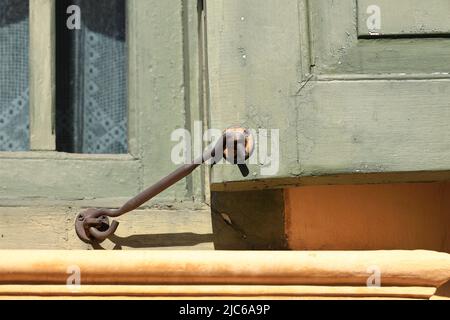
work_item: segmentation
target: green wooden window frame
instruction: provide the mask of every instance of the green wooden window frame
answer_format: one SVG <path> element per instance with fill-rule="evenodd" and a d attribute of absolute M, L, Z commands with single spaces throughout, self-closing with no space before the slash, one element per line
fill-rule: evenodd
<path fill-rule="evenodd" d="M 175 167 L 170 158 L 171 148 L 170 133 L 177 128 L 190 128 L 194 120 L 204 115 L 203 104 L 201 53 L 202 16 L 195 1 L 185 1 L 127 0 L 128 94 L 128 104 L 129 112 L 128 135 L 129 153 L 120 155 L 71 154 L 56 152 L 54 122 L 55 98 L 55 6 L 55 0 L 30 0 L 30 152 L 0 152 L 0 198 L 55 198 L 59 199 L 118 198 L 134 195 L 146 186 L 153 183 Z M 167 202 L 194 198 L 203 201 L 205 192 L 205 171 L 201 170 L 188 179 L 182 181 L 159 197 L 156 201 Z"/>

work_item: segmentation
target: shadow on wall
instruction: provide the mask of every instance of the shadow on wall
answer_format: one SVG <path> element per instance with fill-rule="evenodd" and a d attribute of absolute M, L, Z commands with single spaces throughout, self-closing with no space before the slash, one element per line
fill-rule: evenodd
<path fill-rule="evenodd" d="M 284 229 L 284 207 L 283 190 L 267 190 L 236 192 L 213 192 L 211 195 L 211 209 L 214 239 L 214 246 L 216 250 L 283 250 L 287 249 Z"/>
<path fill-rule="evenodd" d="M 108 238 L 112 242 L 115 244 L 114 250 L 120 250 L 124 247 L 135 248 L 153 248 L 194 246 L 203 243 L 211 243 L 213 239 L 213 234 L 178 233 L 170 233 L 168 234 L 152 234 L 134 235 L 127 237 L 121 237 L 114 235 Z M 105 249 L 99 244 L 93 244 L 93 249 Z"/>

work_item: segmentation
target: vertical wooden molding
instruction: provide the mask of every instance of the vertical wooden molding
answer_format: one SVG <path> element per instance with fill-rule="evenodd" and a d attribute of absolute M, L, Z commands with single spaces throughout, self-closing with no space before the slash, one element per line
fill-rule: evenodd
<path fill-rule="evenodd" d="M 208 65 L 208 58 L 207 25 L 207 5 L 206 0 L 201 0 L 202 10 L 200 17 L 199 27 L 200 43 L 200 56 L 201 78 L 201 83 L 200 85 L 202 89 L 201 96 L 201 105 L 203 116 L 204 125 L 204 129 L 206 130 L 211 127 L 210 124 L 211 123 L 210 118 L 209 88 Z M 204 189 L 205 203 L 211 205 L 211 192 L 210 188 L 211 176 L 211 170 L 210 166 L 204 166 L 204 184 L 203 182 Z"/>
<path fill-rule="evenodd" d="M 300 78 L 301 83 L 309 81 L 309 77 L 312 72 L 311 68 L 312 62 L 311 52 L 310 48 L 311 44 L 310 38 L 309 7 L 309 0 L 300 0 L 298 4 L 299 12 L 299 19 L 298 19 L 300 27 L 300 43 L 301 65 L 301 74 Z"/>
<path fill-rule="evenodd" d="M 135 1 L 126 1 L 126 36 L 127 48 L 128 70 L 127 74 L 128 92 L 127 90 L 128 98 L 128 151 L 133 157 L 138 158 L 142 157 L 139 146 L 139 119 L 137 107 L 137 104 L 139 100 L 138 82 L 137 73 L 138 67 L 137 56 L 138 44 L 135 36 L 137 32 Z"/>
<path fill-rule="evenodd" d="M 184 83 L 186 126 L 190 133 L 194 143 L 195 139 L 199 139 L 203 138 L 203 134 L 207 128 L 205 121 L 204 103 L 203 72 L 203 35 L 202 24 L 203 14 L 201 10 L 199 1 L 183 0 L 182 5 L 183 33 L 183 49 L 184 71 Z M 198 201 L 204 202 L 205 196 L 205 167 L 201 166 L 198 170 L 194 171 L 186 180 L 187 182 L 188 196 Z M 193 143 L 193 158 L 197 157 L 195 153 L 201 152 L 201 150 L 196 150 Z M 197 137 L 196 132 L 202 129 L 202 136 Z M 200 147 L 205 148 L 207 143 L 202 143 Z M 202 127 L 197 126 L 201 120 Z"/>
<path fill-rule="evenodd" d="M 55 140 L 54 119 L 55 101 L 55 0 L 30 0 L 30 103 L 30 150 L 35 151 L 50 151 L 55 150 L 56 145 Z"/>
<path fill-rule="evenodd" d="M 130 40 L 133 60 L 130 75 L 131 93 L 133 97 L 135 112 L 139 118 L 139 150 L 143 167 L 142 186 L 147 186 L 152 184 L 164 175 L 178 167 L 178 164 L 173 163 L 171 157 L 172 148 L 175 144 L 171 140 L 171 135 L 174 130 L 186 127 L 186 108 L 184 63 L 182 1 L 133 0 L 133 13 L 131 25 L 136 27 L 129 33 L 133 33 Z M 170 202 L 189 198 L 189 192 L 186 179 L 183 179 L 168 190 L 154 199 L 153 201 Z"/>

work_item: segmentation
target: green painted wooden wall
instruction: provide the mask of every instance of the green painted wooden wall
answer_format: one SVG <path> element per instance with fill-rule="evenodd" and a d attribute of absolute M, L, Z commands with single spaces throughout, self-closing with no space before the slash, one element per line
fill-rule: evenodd
<path fill-rule="evenodd" d="M 448 35 L 448 2 L 436 0 L 431 3 L 416 1 L 369 1 L 381 8 L 381 29 L 379 34 L 367 38 L 362 27 L 370 16 L 365 11 L 370 2 L 350 0 L 279 0 L 215 0 L 207 2 L 208 64 L 210 84 L 210 115 L 212 128 L 241 122 L 251 128 L 280 129 L 280 171 L 274 176 L 263 176 L 258 165 L 250 166 L 251 174 L 245 179 L 230 166 L 215 167 L 212 173 L 212 190 L 230 190 L 275 187 L 290 185 L 357 182 L 432 181 L 450 178 L 450 41 Z"/>

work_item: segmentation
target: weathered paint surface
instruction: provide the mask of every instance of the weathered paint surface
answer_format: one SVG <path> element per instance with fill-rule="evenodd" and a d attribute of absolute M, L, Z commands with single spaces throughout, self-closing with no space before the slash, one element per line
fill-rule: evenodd
<path fill-rule="evenodd" d="M 446 0 L 430 0 L 426 1 L 416 0 L 357 0 L 358 7 L 358 34 L 367 36 L 372 35 L 374 31 L 378 32 L 381 35 L 408 35 L 412 36 L 436 34 L 450 34 L 450 2 Z M 369 17 L 380 19 L 380 29 L 374 30 L 369 30 L 367 21 Z M 379 16 L 374 16 L 378 14 L 374 11 L 373 6 L 379 7 Z"/>
<path fill-rule="evenodd" d="M 199 81 L 200 73 L 199 60 L 197 6 L 196 1 L 170 1 L 164 2 L 144 0 L 128 1 L 129 94 L 129 138 L 130 156 L 67 155 L 54 152 L 0 153 L 0 198 L 28 198 L 45 196 L 57 199 L 68 199 L 127 197 L 154 183 L 177 167 L 171 160 L 171 150 L 174 144 L 170 139 L 171 132 L 178 128 L 189 128 L 193 120 L 201 116 L 199 89 L 194 83 Z M 30 39 L 31 43 L 31 144 L 33 150 L 55 151 L 52 112 L 54 105 L 54 45 L 51 25 L 54 18 L 54 0 L 33 0 L 30 7 L 31 29 Z M 204 171 L 198 170 L 192 179 L 185 179 L 159 196 L 157 201 L 164 203 L 204 199 Z"/>
<path fill-rule="evenodd" d="M 429 79 L 441 74 L 449 78 L 450 67 L 447 62 L 450 58 L 450 39 L 446 38 L 432 39 L 415 38 L 411 39 L 358 39 L 358 14 L 357 1 L 349 0 L 336 1 L 330 0 L 319 0 L 317 1 L 309 1 L 309 18 L 311 38 L 311 55 L 314 74 L 323 74 L 344 75 L 348 77 L 359 74 L 363 74 L 370 79 L 374 79 L 379 76 L 385 78 L 391 75 L 401 76 L 405 75 L 410 78 L 421 76 Z M 401 10 L 408 11 L 408 15 L 414 15 L 415 8 L 412 3 L 401 9 L 394 7 L 400 7 L 402 1 L 389 1 L 392 14 L 396 14 Z M 446 4 L 430 10 L 439 10 L 444 14 L 449 2 L 445 1 Z M 420 1 L 422 6 L 433 7 L 429 2 Z M 405 19 L 404 14 L 401 19 L 397 19 L 398 24 Z M 382 26 L 388 21 L 382 20 Z"/>
<path fill-rule="evenodd" d="M 46 0 L 44 6 L 31 6 L 31 13 L 35 29 L 32 33 L 32 46 L 35 50 L 31 61 L 33 73 L 32 84 L 39 86 L 32 90 L 35 115 L 32 131 L 38 134 L 33 140 L 33 150 L 48 150 L 44 152 L 0 153 L 0 248 L 59 249 L 89 249 L 75 236 L 73 220 L 82 207 L 119 207 L 130 197 L 154 183 L 177 167 L 171 160 L 171 150 L 174 144 L 170 139 L 171 132 L 178 128 L 190 128 L 193 122 L 204 116 L 200 77 L 201 71 L 199 62 L 201 58 L 198 32 L 201 21 L 198 17 L 196 1 L 172 1 L 164 2 L 144 0 L 128 1 L 129 93 L 129 155 L 77 155 L 54 152 L 54 140 L 51 115 L 54 97 L 52 32 L 48 27 L 53 18 L 51 8 L 55 1 Z M 102 244 L 106 248 L 182 248 L 213 249 L 210 212 L 191 202 L 204 200 L 205 175 L 203 170 L 197 170 L 191 178 L 182 181 L 148 203 L 152 207 L 168 209 L 143 209 L 125 216 L 115 238 Z M 43 9 L 49 18 L 39 22 L 36 18 Z M 36 27 L 41 23 L 44 31 Z"/>
<path fill-rule="evenodd" d="M 307 0 L 221 0 L 207 1 L 207 57 L 203 57 L 202 20 L 198 19 L 196 1 L 133 0 L 128 2 L 129 89 L 130 127 L 129 137 L 130 155 L 106 157 L 56 154 L 47 152 L 0 155 L 0 227 L 6 229 L 5 247 L 84 248 L 73 236 L 73 218 L 80 209 L 67 209 L 70 199 L 130 197 L 177 167 L 170 160 L 171 148 L 170 133 L 177 128 L 192 129 L 193 121 L 207 118 L 209 126 L 219 129 L 238 124 L 253 128 L 280 129 L 280 171 L 273 177 L 261 176 L 259 165 L 250 166 L 250 176 L 244 179 L 235 166 L 216 166 L 212 173 L 213 190 L 268 188 L 305 184 L 429 181 L 449 179 L 450 167 L 450 67 L 450 39 L 358 39 L 356 1 Z M 213 207 L 224 214 L 213 214 L 216 248 L 284 248 L 282 191 L 268 191 L 263 193 L 216 194 Z M 179 230 L 184 235 L 174 240 L 170 237 L 120 240 L 123 247 L 153 247 L 162 239 L 176 248 L 182 240 L 195 246 L 212 246 L 207 230 L 195 236 L 188 235 L 206 229 L 212 222 L 199 217 L 198 224 L 180 217 L 197 210 L 180 209 L 171 211 L 173 219 L 157 218 L 162 211 L 152 211 L 140 222 L 139 214 L 131 214 L 129 229 L 122 223 L 118 236 L 127 238 L 128 230 L 145 234 L 158 220 L 156 230 L 163 234 Z M 194 199 L 202 200 L 207 187 L 200 169 L 193 177 L 182 181 L 156 199 L 152 204 L 171 203 Z M 61 206 L 9 208 L 6 198 L 50 197 L 62 200 Z M 39 150 L 51 150 L 51 123 L 36 118 L 45 129 L 37 140 Z M 42 96 L 43 109 L 51 111 L 52 74 L 47 70 L 42 76 L 47 94 Z M 45 45 L 40 53 L 51 64 L 45 50 L 51 50 L 51 31 L 45 30 Z M 203 96 L 202 85 L 209 81 L 209 91 Z M 209 71 L 203 78 L 200 60 Z M 21 232 L 28 234 L 25 242 L 19 240 Z M 106 205 L 119 206 L 122 202 L 112 201 Z M 33 63 L 35 70 L 46 67 Z M 64 224 L 65 232 L 56 226 Z"/>
<path fill-rule="evenodd" d="M 211 100 L 210 107 L 212 127 L 221 127 L 240 122 L 251 128 L 280 129 L 280 168 L 275 176 L 262 176 L 259 166 L 250 165 L 250 175 L 244 179 L 233 166 L 216 166 L 212 173 L 213 190 L 236 190 L 237 185 L 263 188 L 293 184 L 313 183 L 327 180 L 313 178 L 340 176 L 341 182 L 348 183 L 352 181 L 352 174 L 358 174 L 360 182 L 370 183 L 384 180 L 388 183 L 390 174 L 404 173 L 402 182 L 416 181 L 417 173 L 421 172 L 425 181 L 447 179 L 450 166 L 450 78 L 449 73 L 450 39 L 382 39 L 374 40 L 358 39 L 356 1 L 345 0 L 339 1 L 324 0 L 303 2 L 286 0 L 276 4 L 269 0 L 250 2 L 217 0 L 207 5 L 208 27 L 208 56 Z M 305 41 L 304 32 L 310 32 L 310 41 Z M 373 174 L 383 174 L 384 178 L 378 179 Z M 305 69 L 305 65 L 310 66 L 311 75 Z M 303 53 L 310 52 L 310 59 Z"/>
<path fill-rule="evenodd" d="M 70 200 L 76 199 L 130 196 L 138 193 L 140 177 L 139 162 L 132 160 L 119 161 L 111 160 L 76 160 L 64 159 L 0 159 L 0 206 L 4 204 L 1 198 L 36 197 L 45 197 Z"/>
<path fill-rule="evenodd" d="M 207 2 L 208 66 L 209 74 L 211 127 L 218 128 L 239 124 L 251 129 L 263 128 L 270 129 L 280 129 L 280 148 L 282 165 L 278 177 L 289 175 L 288 163 L 297 162 L 296 137 L 296 96 L 309 65 L 305 65 L 301 55 L 301 29 L 298 21 L 300 5 L 297 0 L 265 1 L 219 1 Z M 212 172 L 212 183 L 243 180 L 238 169 L 231 166 L 216 166 Z M 259 179 L 260 166 L 251 164 L 248 179 Z"/>
<path fill-rule="evenodd" d="M 128 33 L 130 49 L 130 104 L 136 108 L 136 120 L 138 124 L 137 144 L 139 148 L 139 156 L 142 162 L 141 181 L 142 186 L 147 186 L 155 182 L 176 168 L 171 159 L 171 152 L 173 144 L 170 140 L 170 135 L 175 129 L 188 127 L 185 90 L 189 90 L 189 83 L 185 83 L 185 57 L 183 37 L 183 17 L 182 2 L 166 1 L 140 0 L 130 2 L 130 28 Z M 187 182 L 184 180 L 166 192 L 160 197 L 176 199 L 183 199 L 189 196 Z"/>
<path fill-rule="evenodd" d="M 154 249 L 183 250 L 188 249 L 205 250 L 214 249 L 210 212 L 203 207 L 197 210 L 189 209 L 180 210 L 146 209 L 137 210 L 118 219 L 120 225 L 115 235 L 101 244 L 93 246 L 86 244 L 79 240 L 75 232 L 74 225 L 75 216 L 83 209 L 76 202 L 69 206 L 62 204 L 52 206 L 4 207 L 0 207 L 0 249 L 55 249 L 59 250 L 66 249 L 70 250 L 79 249 L 109 249 L 122 250 L 143 249 L 150 250 Z M 114 204 L 115 200 L 107 202 Z"/>

